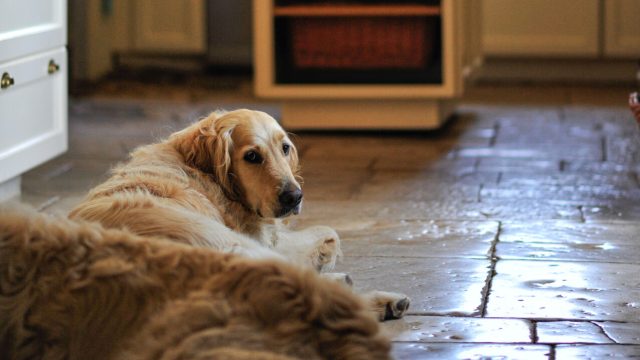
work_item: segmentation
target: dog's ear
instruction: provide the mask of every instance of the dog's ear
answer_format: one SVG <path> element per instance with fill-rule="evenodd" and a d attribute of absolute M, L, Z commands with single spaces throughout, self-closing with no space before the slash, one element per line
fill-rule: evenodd
<path fill-rule="evenodd" d="M 226 116 L 221 116 L 217 113 L 213 113 L 205 119 L 193 125 L 186 129 L 172 135 L 169 140 L 182 155 L 186 164 L 214 177 L 216 182 L 221 186 L 228 195 L 235 193 L 231 180 L 231 159 L 232 143 L 231 134 L 237 122 L 232 117 Z"/>
<path fill-rule="evenodd" d="M 299 157 L 297 149 L 295 145 L 293 145 L 289 154 L 289 165 L 294 176 L 296 180 L 301 186 L 303 182 L 303 179 L 301 175 L 301 169 L 299 161 Z"/>
<path fill-rule="evenodd" d="M 207 118 L 187 128 L 172 135 L 169 140 L 183 157 L 186 164 L 208 174 L 214 174 L 214 164 L 213 155 L 216 136 L 215 131 L 212 126 L 216 116 L 212 114 Z"/>
<path fill-rule="evenodd" d="M 214 124 L 216 137 L 213 141 L 213 157 L 214 175 L 218 184 L 224 189 L 227 195 L 236 195 L 236 189 L 233 184 L 232 179 L 233 175 L 232 172 L 231 153 L 232 153 L 233 141 L 231 135 L 237 123 L 234 118 L 224 116 L 217 119 Z"/>

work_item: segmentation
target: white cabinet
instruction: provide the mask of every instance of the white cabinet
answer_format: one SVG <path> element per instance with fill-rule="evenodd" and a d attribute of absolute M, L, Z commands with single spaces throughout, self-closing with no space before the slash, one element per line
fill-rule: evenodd
<path fill-rule="evenodd" d="M 640 58 L 640 1 L 636 0 L 605 0 L 604 55 L 611 57 L 631 58 L 635 59 Z"/>
<path fill-rule="evenodd" d="M 19 1 L 0 1 L 0 118 L 0 198 L 14 195 L 20 174 L 39 164 L 56 156 L 65 151 L 67 146 L 67 59 L 65 46 L 66 34 L 66 2 L 62 0 L 50 1 L 23 0 Z M 7 185 L 11 191 L 7 192 Z"/>
<path fill-rule="evenodd" d="M 599 52 L 599 0 L 491 0 L 483 0 L 483 47 L 486 55 L 513 56 L 563 56 L 596 57 Z"/>
<path fill-rule="evenodd" d="M 66 39 L 66 1 L 62 0 L 24 0 L 16 1 L 0 0 L 0 63 L 23 56 L 36 53 L 43 50 L 64 46 Z"/>

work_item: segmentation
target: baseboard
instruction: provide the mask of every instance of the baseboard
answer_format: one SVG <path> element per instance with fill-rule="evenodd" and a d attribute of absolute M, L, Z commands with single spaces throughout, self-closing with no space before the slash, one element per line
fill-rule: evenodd
<path fill-rule="evenodd" d="M 638 68 L 637 62 L 632 60 L 600 60 L 578 59 L 522 59 L 500 58 L 486 58 L 483 65 L 479 70 L 477 80 L 483 82 L 537 82 L 542 83 L 546 82 L 565 83 L 595 83 L 625 85 L 634 85 Z"/>

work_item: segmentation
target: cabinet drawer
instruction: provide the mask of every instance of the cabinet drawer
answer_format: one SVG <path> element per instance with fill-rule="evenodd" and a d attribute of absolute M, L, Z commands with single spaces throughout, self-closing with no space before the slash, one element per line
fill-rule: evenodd
<path fill-rule="evenodd" d="M 27 55 L 56 48 L 64 45 L 66 41 L 66 0 L 14 0 L 10 1 L 0 1 L 0 63 Z"/>
<path fill-rule="evenodd" d="M 67 68 L 66 49 L 59 49 L 42 53 L 10 62 L 0 63 L 0 74 L 4 79 L 4 89 L 0 89 L 0 183 L 21 173 L 65 151 L 67 147 Z M 10 82 L 9 78 L 13 79 L 13 84 L 7 87 Z M 49 66 L 53 60 L 54 65 Z"/>

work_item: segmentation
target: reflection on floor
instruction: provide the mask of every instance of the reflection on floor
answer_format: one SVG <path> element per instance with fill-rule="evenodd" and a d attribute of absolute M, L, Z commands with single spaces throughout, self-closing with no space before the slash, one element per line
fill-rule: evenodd
<path fill-rule="evenodd" d="M 351 274 L 358 290 L 379 289 L 405 292 L 413 298 L 410 317 L 384 324 L 385 331 L 395 339 L 394 353 L 397 358 L 521 358 L 562 359 L 578 357 L 640 356 L 640 195 L 638 130 L 625 106 L 627 89 L 587 88 L 490 88 L 474 89 L 456 118 L 440 131 L 424 133 L 299 133 L 296 140 L 302 156 L 306 203 L 303 214 L 292 220 L 292 225 L 324 224 L 336 227 L 343 239 L 345 257 L 337 269 Z M 73 99 L 70 108 L 70 152 L 24 175 L 22 199 L 47 211 L 66 211 L 103 178 L 107 170 L 136 146 L 164 136 L 216 108 L 252 107 L 278 115 L 278 104 L 259 102 L 246 93 L 248 87 L 196 92 L 172 88 L 169 97 L 160 89 L 127 92 L 116 86 L 90 97 Z"/>

